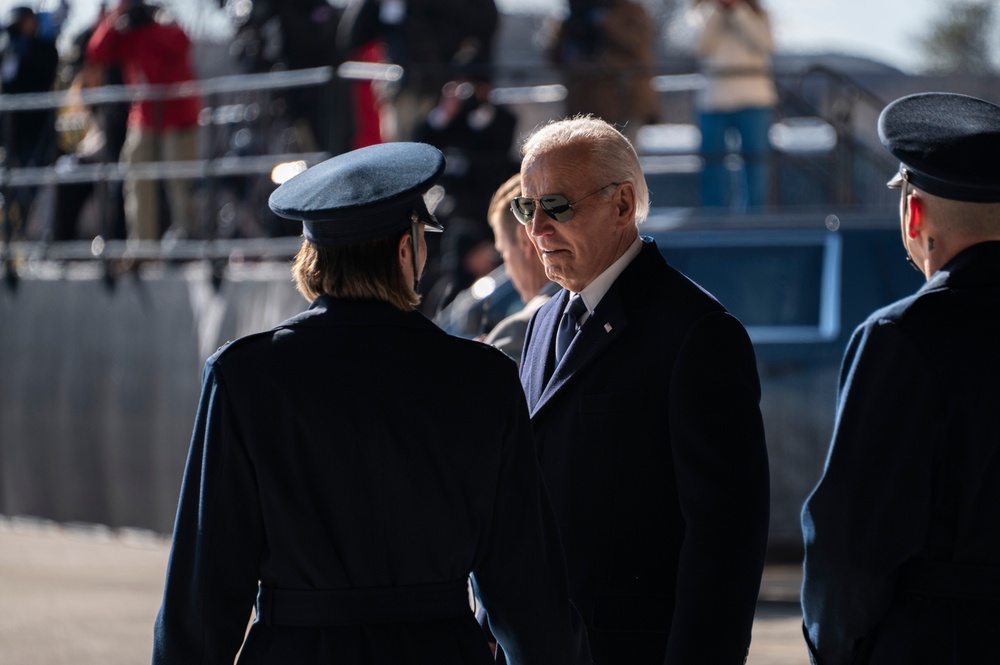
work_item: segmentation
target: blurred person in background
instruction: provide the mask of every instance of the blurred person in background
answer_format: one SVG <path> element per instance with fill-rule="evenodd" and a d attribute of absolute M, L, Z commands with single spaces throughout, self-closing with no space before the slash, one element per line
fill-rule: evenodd
<path fill-rule="evenodd" d="M 191 58 L 191 43 L 186 33 L 159 8 L 139 0 L 123 0 L 97 26 L 87 46 L 85 60 L 88 65 L 120 65 L 124 82 L 129 85 L 169 86 L 196 80 Z M 161 99 L 136 99 L 129 114 L 127 134 L 120 159 L 125 166 L 164 161 L 193 161 L 199 158 L 199 116 L 202 103 L 197 95 Z M 191 179 L 177 178 L 159 179 L 130 176 L 126 168 L 124 196 L 128 240 L 157 240 L 163 235 L 177 239 L 207 237 L 206 230 L 199 225 Z M 158 191 L 159 183 L 164 181 L 169 207 L 170 226 L 163 232 L 165 215 L 161 214 Z"/>
<path fill-rule="evenodd" d="M 878 124 L 879 139 L 901 165 L 888 186 L 901 189 L 899 211 L 902 243 L 908 259 L 928 281 L 917 293 L 875 312 L 855 330 L 847 348 L 840 377 L 836 422 L 823 476 L 805 504 L 802 515 L 805 550 L 802 602 L 805 635 L 812 662 L 824 665 L 962 665 L 998 661 L 994 629 L 1000 622 L 1000 351 L 1000 163 L 1000 106 L 977 98 L 947 93 L 922 93 L 895 100 L 882 111 Z"/>
<path fill-rule="evenodd" d="M 414 131 L 437 103 L 443 86 L 453 78 L 456 69 L 461 68 L 488 78 L 491 74 L 493 45 L 499 17 L 494 0 L 350 0 L 336 38 L 342 53 L 351 53 L 375 40 L 384 44 L 386 60 L 403 68 L 402 79 L 385 83 L 380 89 L 382 124 L 381 135 L 384 141 L 414 141 Z"/>
<path fill-rule="evenodd" d="M 695 0 L 689 18 L 695 37 L 694 47 L 706 82 L 696 98 L 704 166 L 701 179 L 702 204 L 707 207 L 723 208 L 741 211 L 765 206 L 770 202 L 771 179 L 771 154 L 769 133 L 778 99 L 772 73 L 771 58 L 774 46 L 769 16 L 759 0 Z M 742 159 L 742 169 L 731 168 L 726 159 L 729 154 L 738 154 Z"/>
<path fill-rule="evenodd" d="M 281 68 L 295 70 L 329 66 L 334 68 L 342 62 L 336 46 L 336 35 L 344 9 L 331 6 L 326 0 L 277 0 L 270 4 L 279 21 L 282 37 Z M 351 111 L 345 99 L 350 83 L 334 78 L 330 85 L 334 87 L 334 93 L 326 96 L 323 88 L 315 86 L 287 89 L 281 96 L 289 105 L 293 116 L 306 126 L 309 135 L 302 146 L 306 151 L 324 151 L 330 154 L 338 154 L 350 149 Z"/>
<path fill-rule="evenodd" d="M 222 131 L 212 131 L 205 158 L 216 159 L 254 157 L 267 154 L 287 154 L 321 152 L 334 155 L 377 142 L 364 123 L 369 117 L 358 112 L 365 104 L 357 99 L 360 91 L 370 81 L 356 81 L 334 74 L 327 83 L 251 93 L 248 108 L 264 111 L 259 119 L 231 123 Z M 247 74 L 273 74 L 277 77 L 287 76 L 289 71 L 328 67 L 336 70 L 346 59 L 359 60 L 363 53 L 343 54 L 337 47 L 336 36 L 344 11 L 343 6 L 334 6 L 325 0 L 217 0 L 232 22 L 234 33 L 228 50 L 239 70 Z M 214 191 L 225 201 L 216 234 L 220 237 L 295 236 L 302 232 L 294 222 L 275 216 L 263 203 L 275 187 L 268 172 L 244 175 L 233 175 L 213 181 Z"/>
<path fill-rule="evenodd" d="M 561 288 L 557 283 L 550 281 L 529 237 L 526 227 L 519 222 L 510 208 L 510 201 L 520 194 L 520 173 L 509 178 L 495 193 L 488 209 L 488 220 L 494 234 L 496 251 L 501 255 L 507 275 L 525 306 L 520 311 L 500 321 L 485 337 L 484 342 L 495 346 L 520 363 L 526 329 L 531 316 L 554 294 Z"/>
<path fill-rule="evenodd" d="M 88 105 L 81 102 L 80 92 L 104 85 L 123 85 L 120 66 L 114 65 L 102 67 L 85 62 L 85 52 L 91 36 L 105 15 L 101 14 L 96 23 L 73 38 L 60 77 L 69 83 L 67 100 L 58 111 L 56 122 L 60 153 L 55 166 L 59 171 L 70 172 L 79 165 L 103 164 L 117 160 L 125 141 L 129 106 L 128 102 L 113 102 Z M 126 235 L 121 181 L 113 179 L 92 182 L 72 182 L 60 183 L 54 187 L 54 207 L 51 238 L 55 242 L 99 235 L 107 239 L 124 239 Z"/>
<path fill-rule="evenodd" d="M 491 85 L 487 79 L 470 74 L 457 76 L 442 88 L 438 102 L 425 119 L 418 123 L 414 133 L 415 140 L 433 145 L 444 152 L 446 159 L 446 169 L 440 181 L 444 189 L 444 195 L 436 210 L 436 214 L 443 217 L 443 222 L 456 218 L 478 221 L 484 226 L 483 211 L 487 210 L 493 193 L 518 166 L 513 157 L 517 117 L 504 106 L 492 104 L 489 99 Z"/>
<path fill-rule="evenodd" d="M 548 60 L 562 67 L 566 78 L 567 95 L 565 115 L 592 114 L 614 125 L 634 142 L 640 127 L 657 122 L 660 115 L 659 100 L 650 83 L 654 66 L 654 23 L 647 9 L 636 0 L 569 0 L 569 15 L 559 24 L 548 50 Z"/>
<path fill-rule="evenodd" d="M 339 66 L 344 60 L 336 45 L 336 35 L 344 10 L 323 0 L 255 0 L 251 2 L 236 0 L 218 0 L 218 4 L 226 10 L 233 22 L 235 33 L 229 49 L 243 72 L 262 73 Z M 328 86 L 295 87 L 282 90 L 270 112 L 288 124 L 293 131 L 286 141 L 290 144 L 279 148 L 281 152 L 324 152 L 338 154 L 357 146 L 351 145 L 353 131 L 350 105 L 346 97 L 352 83 L 335 77 Z M 266 141 L 277 142 L 277 137 L 266 137 Z"/>
<path fill-rule="evenodd" d="M 43 35 L 39 27 L 39 17 L 31 7 L 21 6 L 11 10 L 0 59 L 0 90 L 5 95 L 46 92 L 51 91 L 55 85 L 59 59 L 54 36 Z M 3 114 L 3 144 L 8 153 L 8 167 L 44 166 L 54 160 L 54 112 L 50 109 L 28 111 L 11 111 Z"/>
<path fill-rule="evenodd" d="M 473 285 L 479 279 L 486 276 L 500 265 L 500 258 L 495 248 L 494 238 L 489 226 L 480 221 L 458 218 L 450 220 L 451 228 L 447 229 L 441 240 L 431 244 L 440 247 L 441 255 L 435 266 L 429 265 L 426 283 L 426 296 L 421 306 L 421 311 L 433 318 L 452 302 L 459 293 Z"/>
<path fill-rule="evenodd" d="M 463 71 L 443 87 L 437 104 L 414 130 L 414 139 L 442 149 L 446 157 L 446 169 L 440 181 L 444 194 L 434 211 L 446 228 L 440 239 L 440 262 L 434 260 L 430 267 L 425 312 L 432 316 L 450 303 L 456 294 L 493 270 L 499 263 L 499 257 L 493 250 L 494 236 L 484 214 L 495 191 L 517 167 L 513 154 L 517 119 L 506 107 L 492 104 L 489 99 L 490 85 L 488 78 L 473 70 Z"/>
<path fill-rule="evenodd" d="M 470 607 L 469 578 L 512 665 L 589 665 L 591 661 L 581 620 L 569 601 L 562 547 L 535 459 L 529 418 L 514 363 L 495 348 L 446 334 L 416 310 L 418 281 L 426 258 L 425 230 L 441 229 L 422 197 L 444 170 L 444 155 L 427 144 L 391 143 L 366 147 L 325 161 L 281 184 L 268 201 L 276 214 L 302 221 L 304 241 L 292 269 L 298 289 L 311 304 L 309 309 L 273 329 L 228 343 L 208 360 L 181 494 L 161 609 L 155 627 L 153 665 L 220 663 L 272 663 L 364 665 L 490 665 L 494 657 Z M 256 597 L 256 619 L 246 631 Z"/>
<path fill-rule="evenodd" d="M 59 29 L 41 30 L 40 17 L 31 7 L 19 6 L 11 10 L 3 35 L 3 43 L 0 49 L 0 93 L 7 95 L 49 92 L 55 86 L 59 57 L 55 42 Z M 27 111 L 10 110 L 0 115 L 0 141 L 5 151 L 3 167 L 10 168 L 47 166 L 55 160 L 57 150 L 54 127 L 55 109 L 40 109 Z M 16 235 L 23 234 L 27 225 L 29 212 L 35 197 L 36 187 L 20 187 L 12 192 L 12 199 L 4 212 Z"/>

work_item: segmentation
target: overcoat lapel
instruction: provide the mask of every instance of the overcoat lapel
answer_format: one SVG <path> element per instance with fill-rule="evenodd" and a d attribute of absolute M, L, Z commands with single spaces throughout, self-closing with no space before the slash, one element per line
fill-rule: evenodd
<path fill-rule="evenodd" d="M 537 312 L 530 346 L 531 360 L 522 366 L 522 373 L 527 373 L 522 380 L 525 390 L 529 411 L 533 412 L 544 391 L 547 377 L 552 373 L 551 363 L 554 362 L 554 341 L 559 319 L 568 301 L 569 292 L 563 289 L 555 295 Z"/>
<path fill-rule="evenodd" d="M 627 317 L 618 282 L 605 295 L 596 309 L 580 329 L 567 350 L 560 363 L 556 366 L 548 383 L 544 383 L 544 376 L 540 377 L 541 390 L 538 399 L 529 402 L 532 418 L 545 407 L 547 402 L 573 382 L 588 365 L 601 355 L 608 346 L 623 333 L 627 326 Z M 543 330 L 539 329 L 539 334 L 548 334 L 549 346 L 554 343 L 555 329 L 569 295 L 565 294 L 556 316 L 547 316 Z M 554 354 L 549 353 L 544 364 L 553 361 Z"/>
<path fill-rule="evenodd" d="M 558 322 L 569 298 L 569 292 L 564 289 L 550 299 L 536 314 L 527 345 L 528 354 L 521 368 L 523 384 L 531 417 L 535 416 L 558 394 L 574 384 L 582 372 L 603 353 L 628 327 L 630 309 L 647 304 L 652 296 L 644 294 L 643 285 L 648 284 L 660 265 L 666 265 L 654 242 L 644 237 L 642 250 L 616 280 L 575 337 L 558 367 L 551 368 L 554 358 L 553 349 Z"/>

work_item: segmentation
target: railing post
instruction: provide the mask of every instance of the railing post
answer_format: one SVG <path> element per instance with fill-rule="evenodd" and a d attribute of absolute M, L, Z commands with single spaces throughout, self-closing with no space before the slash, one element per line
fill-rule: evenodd
<path fill-rule="evenodd" d="M 854 144 L 851 128 L 851 120 L 853 112 L 853 107 L 856 102 L 856 91 L 851 85 L 843 85 L 837 90 L 833 106 L 833 119 L 838 138 L 837 152 L 836 183 L 836 202 L 840 205 L 848 206 L 853 204 L 853 178 Z"/>
<path fill-rule="evenodd" d="M 9 213 L 10 190 L 8 182 L 10 159 L 11 132 L 10 125 L 10 111 L 0 112 L 2 123 L 1 129 L 4 139 L 3 157 L 0 161 L 0 226 L 2 226 L 3 250 L 0 254 L 4 283 L 12 289 L 16 286 L 17 276 L 13 261 L 12 247 L 13 231 Z"/>

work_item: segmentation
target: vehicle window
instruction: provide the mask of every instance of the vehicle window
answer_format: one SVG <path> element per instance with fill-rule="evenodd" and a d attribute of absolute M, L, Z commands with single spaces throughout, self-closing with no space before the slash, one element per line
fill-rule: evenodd
<path fill-rule="evenodd" d="M 668 262 L 711 293 L 742 322 L 755 342 L 801 342 L 834 339 L 839 331 L 839 239 L 835 233 L 800 233 L 783 231 L 772 233 L 667 233 L 657 243 Z"/>

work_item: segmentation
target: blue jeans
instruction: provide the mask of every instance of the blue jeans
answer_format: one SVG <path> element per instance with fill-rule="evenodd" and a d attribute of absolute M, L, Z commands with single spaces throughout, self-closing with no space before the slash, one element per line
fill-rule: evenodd
<path fill-rule="evenodd" d="M 702 137 L 702 155 L 705 161 L 701 182 L 702 205 L 712 207 L 722 207 L 744 211 L 749 207 L 759 207 L 768 204 L 770 183 L 770 145 L 768 133 L 773 117 L 773 109 L 766 108 L 750 108 L 727 112 L 699 112 L 699 126 Z M 738 134 L 741 146 L 738 152 L 743 158 L 743 170 L 731 170 L 726 167 L 726 156 L 734 151 L 727 144 L 727 132 L 734 132 Z"/>

